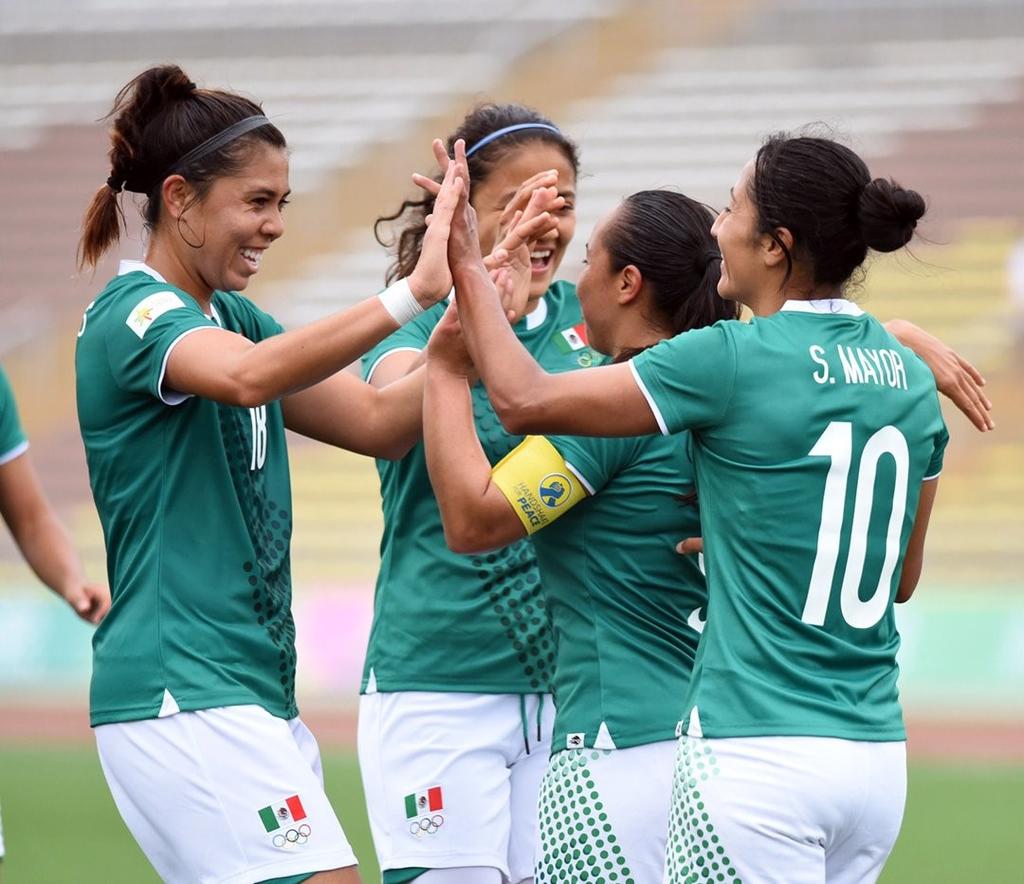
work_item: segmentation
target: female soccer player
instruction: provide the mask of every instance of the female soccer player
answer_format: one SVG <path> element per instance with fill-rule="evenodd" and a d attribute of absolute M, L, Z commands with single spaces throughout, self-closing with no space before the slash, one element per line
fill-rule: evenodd
<path fill-rule="evenodd" d="M 723 880 L 862 881 L 876 878 L 897 836 L 905 798 L 905 735 L 896 688 L 898 642 L 892 602 L 908 600 L 920 575 L 924 540 L 947 436 L 930 373 L 877 322 L 841 295 L 870 250 L 893 251 L 908 243 L 925 208 L 921 196 L 884 179 L 873 179 L 854 152 L 828 139 L 779 135 L 769 139 L 743 171 L 713 229 L 723 256 L 719 294 L 748 306 L 756 318 L 685 333 L 621 364 L 565 375 L 547 375 L 503 328 L 490 281 L 480 270 L 471 211 L 457 211 L 448 243 L 462 329 L 499 415 L 513 432 L 564 432 L 603 435 L 693 432 L 709 591 L 708 617 L 683 715 L 668 849 L 668 880 L 681 882 L 704 873 Z"/>
<path fill-rule="evenodd" d="M 356 861 L 324 792 L 317 743 L 298 717 L 294 689 L 295 656 L 289 569 L 291 510 L 284 427 L 336 445 L 379 456 L 399 456 L 420 435 L 422 378 L 413 376 L 380 392 L 338 370 L 448 291 L 444 230 L 462 182 L 450 175 L 443 181 L 419 262 L 406 283 L 333 316 L 289 333 L 239 293 L 258 270 L 265 250 L 283 233 L 282 211 L 289 191 L 285 139 L 255 103 L 232 93 L 196 88 L 177 66 L 149 68 L 124 88 L 114 104 L 110 176 L 85 217 L 81 248 L 84 263 L 93 264 L 119 237 L 117 194 L 123 189 L 146 195 L 147 262 L 129 262 L 85 311 L 76 352 L 78 410 L 92 487 L 105 535 L 113 604 L 95 637 L 91 709 L 102 766 L 121 815 L 162 878 L 169 881 L 357 881 Z"/>
<path fill-rule="evenodd" d="M 541 790 L 536 882 L 577 880 L 584 869 L 597 880 L 610 869 L 638 884 L 662 884 L 679 706 L 670 700 L 686 694 L 704 614 L 706 587 L 696 559 L 680 560 L 674 548 L 681 532 L 700 532 L 688 433 L 628 438 L 530 437 L 492 469 L 475 432 L 469 378 L 473 370 L 448 317 L 429 342 L 424 411 L 424 437 L 427 461 L 451 549 L 479 553 L 531 535 L 557 646 L 553 687 L 556 710 L 551 757 Z M 620 362 L 680 332 L 736 317 L 736 305 L 717 296 L 719 254 L 709 230 L 715 217 L 707 208 L 676 192 L 646 191 L 631 196 L 597 225 L 587 246 L 587 264 L 576 285 L 592 348 Z"/>
<path fill-rule="evenodd" d="M 519 541 L 484 555 L 460 556 L 448 550 L 420 444 L 397 462 L 379 462 L 385 524 L 374 614 L 360 702 L 359 755 L 374 840 L 386 884 L 417 880 L 418 884 L 493 884 L 522 882 L 532 877 L 537 795 L 549 750 L 553 714 L 548 696 L 555 653 L 531 545 Z M 480 217 L 479 248 L 488 254 L 516 210 L 527 208 L 533 193 L 557 186 L 556 227 L 531 249 L 526 316 L 510 330 L 549 371 L 563 371 L 591 363 L 593 355 L 580 333 L 581 315 L 572 284 L 552 281 L 574 230 L 573 204 L 577 166 L 576 148 L 548 119 L 517 105 L 485 105 L 471 112 L 447 143 L 466 138 L 474 183 L 470 198 Z M 437 306 L 384 341 L 364 359 L 364 376 L 384 389 L 416 366 L 444 307 Z M 406 203 L 406 225 L 398 239 L 393 279 L 407 275 L 417 262 L 433 197 L 422 203 Z M 521 441 L 503 430 L 482 389 L 472 391 L 476 428 L 490 462 L 497 462 Z M 443 148 L 438 161 L 448 163 Z"/>

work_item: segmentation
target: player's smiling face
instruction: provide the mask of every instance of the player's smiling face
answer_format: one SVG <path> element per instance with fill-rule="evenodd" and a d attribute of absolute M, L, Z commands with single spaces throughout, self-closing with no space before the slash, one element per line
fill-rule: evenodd
<path fill-rule="evenodd" d="M 577 293 L 587 328 L 588 340 L 591 347 L 604 354 L 611 354 L 611 342 L 614 338 L 613 327 L 617 317 L 621 315 L 616 302 L 617 283 L 621 274 L 613 270 L 610 255 L 603 241 L 603 233 L 613 221 L 619 209 L 616 208 L 603 217 L 596 225 L 586 246 L 586 256 L 584 266 L 577 283 Z"/>
<path fill-rule="evenodd" d="M 541 141 L 532 141 L 515 148 L 501 156 L 486 178 L 473 184 L 472 203 L 477 213 L 481 248 L 485 256 L 492 250 L 498 237 L 500 216 L 523 182 L 537 174 L 552 169 L 558 172 L 557 192 L 565 199 L 565 207 L 559 212 L 555 229 L 533 247 L 531 254 L 532 275 L 529 299 L 534 305 L 550 286 L 575 231 L 575 173 L 565 153 L 557 146 Z"/>
<path fill-rule="evenodd" d="M 283 233 L 282 213 L 289 192 L 287 152 L 283 149 L 259 142 L 253 147 L 250 159 L 237 174 L 216 179 L 203 199 L 183 213 L 180 228 L 191 247 L 201 241 L 201 247 L 180 250 L 184 258 L 192 264 L 192 271 L 210 290 L 241 291 L 258 271 L 266 249 Z"/>
<path fill-rule="evenodd" d="M 744 167 L 737 181 L 730 191 L 729 204 L 719 214 L 712 227 L 712 234 L 716 239 L 722 255 L 720 280 L 718 286 L 718 294 L 724 299 L 746 303 L 764 282 L 763 237 L 757 230 L 757 209 L 748 195 L 755 162 L 751 160 Z"/>

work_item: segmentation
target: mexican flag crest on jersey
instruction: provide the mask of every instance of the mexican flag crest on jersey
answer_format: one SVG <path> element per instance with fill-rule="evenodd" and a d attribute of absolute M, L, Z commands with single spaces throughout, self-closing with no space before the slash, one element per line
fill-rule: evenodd
<path fill-rule="evenodd" d="M 562 352 L 567 354 L 572 352 L 581 350 L 588 346 L 588 342 L 585 322 L 582 322 L 572 327 L 564 329 L 554 334 L 552 339 L 558 349 Z"/>
<path fill-rule="evenodd" d="M 406 818 L 411 819 L 419 815 L 436 811 L 443 810 L 443 803 L 442 790 L 440 786 L 435 786 L 422 791 L 407 795 L 404 799 Z"/>
<path fill-rule="evenodd" d="M 283 825 L 305 819 L 307 815 L 298 795 L 294 795 L 279 802 L 260 809 L 258 813 L 267 833 L 275 831 Z"/>

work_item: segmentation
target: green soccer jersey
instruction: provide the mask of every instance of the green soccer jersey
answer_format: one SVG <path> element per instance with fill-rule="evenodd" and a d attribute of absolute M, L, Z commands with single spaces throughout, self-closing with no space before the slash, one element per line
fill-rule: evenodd
<path fill-rule="evenodd" d="M 692 669 L 706 602 L 705 584 L 696 557 L 681 557 L 674 549 L 681 538 L 701 535 L 696 503 L 683 499 L 695 491 L 688 433 L 670 436 L 609 439 L 549 436 L 549 440 L 591 495 L 532 536 L 557 646 L 553 693 L 557 710 L 552 743 L 553 751 L 587 747 L 600 749 L 625 748 L 674 738 Z"/>
<path fill-rule="evenodd" d="M 378 460 L 384 519 L 381 558 L 362 691 L 427 691 L 505 693 L 548 692 L 555 653 L 532 546 L 525 539 L 493 552 L 470 555 L 455 554 L 446 547 L 441 518 L 429 479 L 422 442 L 397 462 Z M 547 371 L 565 371 L 589 365 L 596 359 L 581 331 L 582 317 L 572 284 L 556 281 L 535 311 L 515 326 L 516 335 Z M 441 303 L 378 344 L 364 359 L 364 374 L 367 378 L 382 357 L 399 350 L 422 350 L 447 306 Z M 476 430 L 489 460 L 493 465 L 519 443 L 522 437 L 507 434 L 494 412 L 481 383 L 472 392 Z"/>
<path fill-rule="evenodd" d="M 22 454 L 28 447 L 28 442 L 20 423 L 16 401 L 6 373 L 0 367 L 0 465 L 9 462 Z"/>
<path fill-rule="evenodd" d="M 733 321 L 681 335 L 638 356 L 630 365 L 664 432 L 693 430 L 709 596 L 707 620 L 685 709 L 690 734 L 711 737 L 797 735 L 882 741 L 906 739 L 897 692 L 897 630 L 892 606 L 923 480 L 940 472 L 947 434 L 938 405 L 934 379 L 925 365 L 893 339 L 877 321 L 847 301 L 788 302 L 778 314 L 744 323 Z"/>
<path fill-rule="evenodd" d="M 257 342 L 281 331 L 279 324 L 237 293 L 215 292 L 211 319 L 188 294 L 166 283 L 147 267 L 116 276 L 85 313 L 76 351 L 78 413 L 95 501 L 104 533 L 113 606 L 95 634 L 91 706 L 92 725 L 229 705 L 258 704 L 277 717 L 294 718 L 294 626 L 290 610 L 289 538 L 291 534 L 290 489 L 282 411 L 279 402 L 254 408 L 232 407 L 166 390 L 162 380 L 171 348 L 185 335 L 217 324 Z"/>

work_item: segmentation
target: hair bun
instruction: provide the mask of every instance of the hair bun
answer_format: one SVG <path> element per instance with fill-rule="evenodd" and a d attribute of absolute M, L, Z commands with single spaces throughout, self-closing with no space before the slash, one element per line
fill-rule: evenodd
<path fill-rule="evenodd" d="M 863 239 L 868 247 L 881 252 L 891 252 L 905 246 L 912 238 L 919 219 L 925 214 L 926 206 L 923 196 L 913 190 L 905 189 L 890 179 L 876 178 L 866 185 L 859 196 L 857 213 Z"/>

